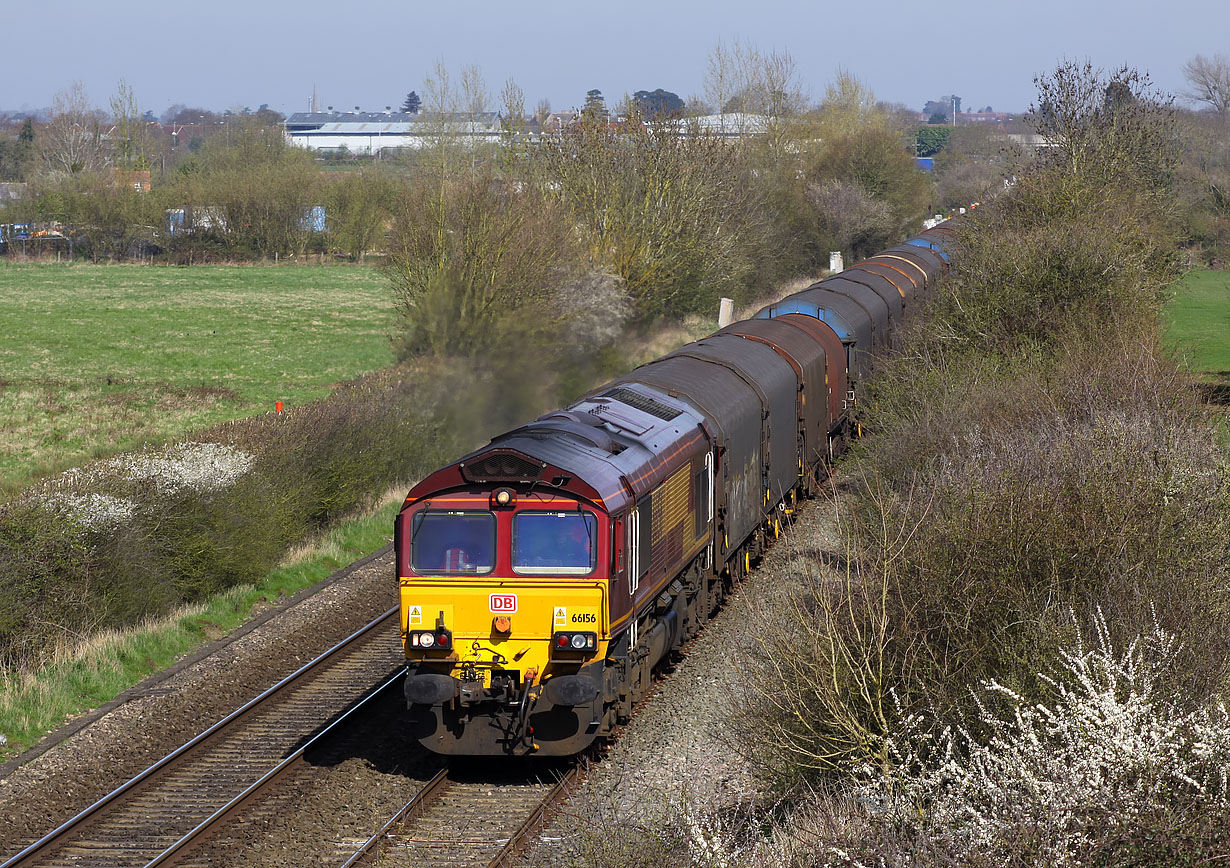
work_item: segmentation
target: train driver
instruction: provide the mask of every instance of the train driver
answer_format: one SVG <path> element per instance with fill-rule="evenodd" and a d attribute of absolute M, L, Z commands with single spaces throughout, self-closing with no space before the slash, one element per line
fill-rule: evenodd
<path fill-rule="evenodd" d="M 445 548 L 442 567 L 443 571 L 448 573 L 485 572 L 491 570 L 493 563 L 490 535 L 484 528 L 474 527 L 469 522 L 457 523 L 454 534 Z"/>

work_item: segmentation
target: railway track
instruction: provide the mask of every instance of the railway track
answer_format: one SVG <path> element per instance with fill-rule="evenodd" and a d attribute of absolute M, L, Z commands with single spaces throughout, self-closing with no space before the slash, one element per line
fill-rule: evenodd
<path fill-rule="evenodd" d="M 301 762 L 305 751 L 401 677 L 403 661 L 398 636 L 398 611 L 395 607 L 341 642 L 3 864 L 0 868 L 119 868 L 185 863 L 193 845 L 236 815 L 238 809 Z"/>
<path fill-rule="evenodd" d="M 488 866 L 492 868 L 511 866 L 545 825 L 556 806 L 568 796 L 581 778 L 579 761 L 542 766 L 534 773 L 516 770 L 493 772 L 489 769 L 443 768 L 396 814 L 347 861 L 341 868 L 364 866 L 414 866 L 418 868 L 456 868 L 460 866 Z"/>

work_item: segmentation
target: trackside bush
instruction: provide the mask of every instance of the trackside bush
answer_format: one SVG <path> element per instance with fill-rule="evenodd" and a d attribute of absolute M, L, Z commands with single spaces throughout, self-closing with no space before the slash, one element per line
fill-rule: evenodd
<path fill-rule="evenodd" d="M 438 422 L 437 408 L 448 381 L 447 372 L 405 367 L 383 371 L 340 388 L 332 396 L 305 407 L 221 425 L 205 433 L 197 442 L 104 461 L 46 481 L 0 509 L 0 662 L 9 665 L 34 662 L 60 642 L 75 640 L 102 628 L 124 626 L 232 586 L 253 582 L 274 567 L 289 547 L 395 485 L 411 479 L 463 448 Z M 475 431 L 462 431 L 467 447 Z"/>
<path fill-rule="evenodd" d="M 551 307 L 552 287 L 566 280 L 579 261 L 574 255 L 573 229 L 561 208 L 531 190 L 519 191 L 497 183 L 490 173 L 482 170 L 433 185 L 422 183 L 412 187 L 398 207 L 385 271 L 394 287 L 402 320 L 394 348 L 403 359 L 425 352 L 441 355 L 478 355 L 514 341 L 531 341 L 564 320 L 560 311 Z"/>
<path fill-rule="evenodd" d="M 679 819 L 690 827 L 674 831 L 696 864 L 736 866 L 789 865 L 801 868 L 860 868 L 864 866 L 1039 866 L 1200 865 L 1225 853 L 1230 844 L 1230 717 L 1223 702 L 1208 697 L 1188 702 L 1170 688 L 1185 656 L 1177 638 L 1156 626 L 1143 635 L 1118 643 L 1110 637 L 1109 618 L 1097 615 L 1090 635 L 1071 625 L 1071 638 L 1035 677 L 1050 686 L 1051 698 L 1039 704 L 992 680 L 974 687 L 969 718 L 940 727 L 925 714 L 903 716 L 884 748 L 890 762 L 855 768 L 853 781 L 844 788 L 820 787 L 808 790 L 775 825 L 766 825 L 761 814 L 723 811 Z"/>
<path fill-rule="evenodd" d="M 973 219 L 962 225 L 961 267 L 942 283 L 922 319 L 918 351 L 934 349 L 938 343 L 962 352 L 983 354 L 1009 351 L 1041 343 L 1050 344 L 1061 338 L 1071 317 L 1123 325 L 1130 322 L 1146 330 L 1153 326 L 1166 292 L 1182 272 L 1173 237 L 1162 225 L 1148 223 L 1133 215 L 1115 213 L 1109 203 L 1104 210 L 1054 219 L 1022 220 L 1014 216 Z"/>
<path fill-rule="evenodd" d="M 884 427 L 847 475 L 851 489 L 846 581 L 803 584 L 789 592 L 757 632 L 764 641 L 747 650 L 749 670 L 773 673 L 731 709 L 737 745 L 774 787 L 789 787 L 849 771 L 862 762 L 892 765 L 884 746 L 905 713 L 925 710 L 941 725 L 966 713 L 972 681 L 992 678 L 1033 701 L 1050 699 L 1049 685 L 1036 679 L 1071 636 L 1075 625 L 1088 629 L 1097 610 L 1105 610 L 1116 640 L 1146 632 L 1156 623 L 1180 638 L 1181 649 L 1170 687 L 1179 696 L 1216 695 L 1230 675 L 1230 466 L 1187 382 L 1149 343 L 1104 334 L 1104 345 L 1074 341 L 1061 356 L 1029 366 L 959 364 L 901 376 L 878 418 Z"/>

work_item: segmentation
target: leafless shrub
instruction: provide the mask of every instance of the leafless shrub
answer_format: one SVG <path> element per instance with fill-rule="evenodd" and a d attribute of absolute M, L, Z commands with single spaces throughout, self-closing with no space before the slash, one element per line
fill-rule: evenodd
<path fill-rule="evenodd" d="M 873 574 L 857 561 L 848 534 L 843 552 L 818 555 L 816 560 L 796 559 L 792 566 L 797 576 L 751 614 L 744 641 L 735 651 L 746 671 L 757 673 L 732 693 L 723 739 L 750 763 L 765 787 L 787 792 L 834 773 L 848 773 L 854 766 L 886 762 L 885 739 L 892 730 L 891 678 L 906 675 L 890 670 L 889 645 L 897 640 L 890 631 L 894 627 L 885 601 L 887 568 Z"/>
<path fill-rule="evenodd" d="M 622 282 L 617 276 L 595 271 L 590 271 L 562 281 L 554 290 L 554 306 L 564 314 L 566 321 L 566 332 L 562 337 L 569 342 L 592 349 L 611 345 L 624 334 L 625 327 L 633 312 Z"/>
<path fill-rule="evenodd" d="M 937 192 L 939 203 L 944 207 L 954 209 L 966 207 L 975 202 L 984 202 L 1002 190 L 1006 173 L 1003 165 L 963 157 L 958 159 L 945 160 L 943 165 L 937 165 Z"/>
<path fill-rule="evenodd" d="M 885 246 L 896 228 L 896 221 L 890 206 L 886 201 L 873 198 L 856 184 L 838 179 L 809 185 L 807 192 L 808 198 L 818 212 L 820 225 L 838 248 L 847 251 L 864 251 Z"/>
<path fill-rule="evenodd" d="M 489 173 L 482 170 L 445 181 L 436 188 L 416 184 L 401 204 L 394 225 L 386 271 L 394 287 L 402 315 L 402 330 L 394 342 L 403 358 L 427 351 L 440 355 L 474 355 L 508 342 L 510 332 L 520 335 L 558 323 L 563 317 L 546 306 L 562 269 L 573 264 L 572 228 L 561 208 L 531 191 L 500 187 Z"/>

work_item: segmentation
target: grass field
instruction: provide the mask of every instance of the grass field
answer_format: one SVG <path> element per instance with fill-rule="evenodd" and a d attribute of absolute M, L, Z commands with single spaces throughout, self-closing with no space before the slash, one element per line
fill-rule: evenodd
<path fill-rule="evenodd" d="M 374 268 L 334 265 L 185 267 L 122 265 L 0 264 L 0 489 L 12 490 L 36 477 L 89 459 L 198 430 L 220 421 L 272 410 L 277 399 L 291 406 L 325 395 L 335 384 L 392 363 L 388 338 L 394 319 L 391 290 Z"/>
<path fill-rule="evenodd" d="M 1169 339 L 1185 354 L 1194 370 L 1207 373 L 1212 378 L 1230 382 L 1230 271 L 1193 271 L 1187 276 L 1167 310 Z"/>

